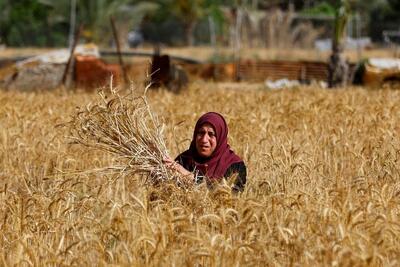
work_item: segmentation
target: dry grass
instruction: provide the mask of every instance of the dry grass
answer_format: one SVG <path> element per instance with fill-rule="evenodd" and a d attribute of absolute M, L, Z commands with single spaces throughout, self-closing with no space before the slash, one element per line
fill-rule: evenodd
<path fill-rule="evenodd" d="M 271 91 L 260 89 L 247 90 L 223 88 L 211 83 L 197 83 L 178 96 L 165 91 L 149 91 L 148 99 L 156 114 L 164 118 L 166 146 L 173 156 L 187 147 L 195 121 L 203 112 L 213 110 L 225 114 L 230 128 L 230 142 L 235 151 L 245 159 L 249 170 L 248 183 L 243 195 L 235 197 L 224 185 L 210 192 L 202 186 L 192 189 L 182 189 L 169 182 L 157 187 L 143 184 L 136 174 L 82 173 L 71 175 L 74 171 L 89 170 L 120 164 L 112 154 L 77 145 L 67 144 L 68 128 L 55 126 L 67 121 L 82 107 L 97 101 L 97 93 L 70 93 L 59 91 L 36 94 L 0 91 L 0 255 L 0 266 L 58 265 L 169 266 L 394 266 L 400 265 L 400 190 L 399 159 L 400 91 L 390 90 L 369 91 L 358 88 L 330 90 L 306 87 L 293 90 Z"/>

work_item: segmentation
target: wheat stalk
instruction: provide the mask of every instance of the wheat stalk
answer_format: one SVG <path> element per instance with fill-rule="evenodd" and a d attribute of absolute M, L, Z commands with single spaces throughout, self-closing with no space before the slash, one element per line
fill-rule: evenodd
<path fill-rule="evenodd" d="M 99 92 L 99 101 L 93 105 L 88 105 L 85 109 L 79 110 L 70 123 L 70 139 L 75 143 L 106 152 L 110 153 L 116 157 L 116 162 L 120 163 L 100 170 L 101 171 L 105 170 L 123 173 L 128 175 L 133 174 L 144 174 L 144 177 L 150 178 L 152 182 L 169 180 L 172 178 L 162 161 L 168 154 L 163 135 L 164 126 L 151 109 L 146 97 L 147 87 L 144 94 L 140 96 L 135 96 L 135 92 L 132 87 L 127 94 L 123 95 L 113 88 L 112 83 L 110 83 L 109 94 L 104 91 Z"/>

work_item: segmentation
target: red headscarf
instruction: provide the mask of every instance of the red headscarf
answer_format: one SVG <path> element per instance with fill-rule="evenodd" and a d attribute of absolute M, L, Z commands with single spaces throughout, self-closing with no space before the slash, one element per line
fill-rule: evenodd
<path fill-rule="evenodd" d="M 219 113 L 213 112 L 208 112 L 201 116 L 196 123 L 191 143 L 189 149 L 180 155 L 181 159 L 185 161 L 185 165 L 192 165 L 190 166 L 199 170 L 209 178 L 214 179 L 222 178 L 230 166 L 234 163 L 242 162 L 242 159 L 233 152 L 227 142 L 228 128 L 225 119 Z M 204 123 L 208 123 L 212 125 L 216 134 L 217 144 L 215 149 L 211 156 L 207 158 L 204 158 L 198 155 L 196 147 L 196 136 L 199 129 Z"/>

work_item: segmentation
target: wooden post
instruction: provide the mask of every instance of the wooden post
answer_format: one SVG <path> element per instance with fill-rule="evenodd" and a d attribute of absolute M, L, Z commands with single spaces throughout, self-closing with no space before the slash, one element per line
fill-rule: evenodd
<path fill-rule="evenodd" d="M 76 19 L 76 0 L 71 0 L 71 4 L 70 19 L 70 27 L 69 38 L 69 42 L 68 44 L 70 49 L 71 49 L 73 42 L 74 35 L 75 31 Z"/>
<path fill-rule="evenodd" d="M 74 51 L 79 40 L 82 29 L 83 28 L 81 24 L 80 26 L 77 32 L 76 32 L 74 40 L 72 46 L 70 50 L 70 55 L 65 68 L 63 76 L 61 81 L 62 85 L 65 85 L 69 70 L 71 62 L 72 62 Z"/>
<path fill-rule="evenodd" d="M 124 81 L 127 85 L 128 81 L 128 80 L 125 68 L 122 57 L 121 53 L 119 40 L 118 33 L 115 26 L 115 21 L 113 16 L 110 16 L 110 20 L 112 28 L 114 39 L 116 44 L 118 57 L 119 59 L 119 63 L 123 73 Z"/>
<path fill-rule="evenodd" d="M 235 74 L 235 78 L 236 82 L 241 80 L 240 69 L 241 53 L 240 55 L 241 49 L 241 32 L 243 13 L 242 15 L 243 9 L 242 11 L 241 6 L 240 6 L 236 8 L 235 17 L 235 37 L 234 50 L 235 68 L 236 69 Z"/>

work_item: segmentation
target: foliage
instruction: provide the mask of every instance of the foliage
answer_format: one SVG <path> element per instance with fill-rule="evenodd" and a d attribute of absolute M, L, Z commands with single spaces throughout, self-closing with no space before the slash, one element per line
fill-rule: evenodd
<path fill-rule="evenodd" d="M 177 1 L 165 0 L 86 0 L 77 2 L 77 26 L 82 23 L 85 27 L 84 36 L 88 39 L 108 45 L 112 39 L 109 17 L 114 16 L 122 36 L 126 35 L 129 30 L 142 27 L 148 31 L 144 33 L 151 41 L 157 42 L 162 41 L 169 44 L 175 44 L 182 43 L 182 36 L 185 36 L 186 44 L 193 44 L 193 37 L 196 25 L 206 25 L 208 18 L 212 18 L 217 27 L 217 35 L 225 35 L 224 26 L 227 22 L 221 9 L 238 6 L 262 10 L 278 6 L 286 10 L 290 3 L 294 4 L 295 10 L 307 14 L 316 15 L 320 14 L 329 15 L 334 15 L 334 8 L 338 1 L 334 0 L 296 1 L 272 1 L 208 0 L 181 0 Z M 10 46 L 66 46 L 70 24 L 71 0 L 21 0 L 17 1 L 7 0 L 0 0 L 0 29 L 1 41 Z M 399 24 L 400 10 L 400 0 L 349 0 L 351 10 L 361 15 L 364 26 L 363 32 L 371 34 L 374 40 L 381 40 L 381 31 L 385 29 L 397 29 Z M 371 16 L 375 20 L 370 20 Z"/>
<path fill-rule="evenodd" d="M 392 11 L 395 11 L 400 12 L 400 0 L 388 0 L 389 6 L 390 6 Z"/>
<path fill-rule="evenodd" d="M 335 7 L 330 4 L 326 2 L 322 2 L 310 8 L 302 10 L 301 12 L 302 14 L 313 15 L 323 15 L 334 16 L 335 14 Z"/>
<path fill-rule="evenodd" d="M 119 30 L 124 27 L 122 34 L 126 34 L 129 30 L 138 26 L 144 16 L 148 13 L 153 11 L 158 8 L 158 4 L 151 3 L 128 0 L 92 0 L 88 1 L 79 1 L 78 12 L 79 23 L 85 26 L 85 37 L 98 43 L 108 42 L 113 38 L 112 36 L 110 22 L 110 17 L 113 16 L 119 26 Z"/>
<path fill-rule="evenodd" d="M 370 12 L 370 17 L 373 18 L 369 23 L 369 30 L 368 34 L 371 36 L 374 41 L 382 40 L 382 32 L 385 30 L 399 30 L 400 20 L 400 8 L 395 9 L 399 5 L 400 1 L 390 1 L 390 6 L 385 3 L 379 3 L 373 6 Z"/>
<path fill-rule="evenodd" d="M 55 26 L 49 18 L 51 13 L 51 6 L 36 0 L 35 1 L 25 0 L 19 0 L 19 1 L 2 2 L 1 6 L 2 10 L 1 27 L 1 33 L 6 44 L 14 46 L 31 46 L 35 45 L 40 46 L 53 46 L 64 40 L 61 32 L 65 29 L 62 24 Z"/>

